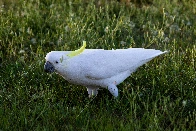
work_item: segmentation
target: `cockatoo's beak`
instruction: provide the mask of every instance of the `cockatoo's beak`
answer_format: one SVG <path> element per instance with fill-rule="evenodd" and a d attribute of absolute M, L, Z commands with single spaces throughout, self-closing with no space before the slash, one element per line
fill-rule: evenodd
<path fill-rule="evenodd" d="M 55 67 L 49 62 L 47 61 L 44 66 L 44 68 L 45 72 L 50 73 L 54 72 L 55 71 Z"/>

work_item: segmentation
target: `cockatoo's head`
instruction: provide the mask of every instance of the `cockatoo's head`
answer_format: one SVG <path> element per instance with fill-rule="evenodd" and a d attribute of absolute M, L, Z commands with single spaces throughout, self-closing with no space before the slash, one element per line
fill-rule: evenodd
<path fill-rule="evenodd" d="M 66 67 L 65 66 L 66 61 L 77 55 L 78 55 L 83 52 L 86 46 L 86 42 L 84 41 L 83 40 L 83 45 L 80 49 L 73 51 L 52 51 L 47 54 L 45 58 L 46 60 L 46 62 L 44 66 L 44 70 L 49 73 L 51 73 L 55 71 L 59 71 L 58 70 L 60 67 L 62 70 L 62 66 Z"/>
<path fill-rule="evenodd" d="M 67 53 L 69 52 L 63 51 L 52 51 L 48 53 L 45 58 L 46 60 L 46 62 L 44 66 L 44 70 L 49 73 L 51 73 L 55 71 L 61 66 L 62 66 L 63 62 L 64 61 L 70 58 L 67 56 Z"/>

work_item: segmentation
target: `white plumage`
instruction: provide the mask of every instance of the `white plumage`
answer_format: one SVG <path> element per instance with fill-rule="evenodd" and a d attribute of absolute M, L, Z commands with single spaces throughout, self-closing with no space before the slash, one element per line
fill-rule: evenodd
<path fill-rule="evenodd" d="M 53 51 L 49 52 L 46 56 L 45 71 L 50 72 L 56 71 L 56 73 L 60 74 L 63 78 L 71 83 L 86 86 L 89 96 L 90 97 L 98 94 L 98 90 L 100 87 L 108 89 L 113 96 L 118 97 L 118 88 L 115 86 L 122 82 L 135 71 L 139 67 L 159 55 L 166 53 L 167 51 L 163 52 L 159 50 L 149 49 L 138 48 L 120 49 L 114 50 L 92 49 L 85 49 L 86 44 L 84 41 L 84 45 L 79 50 L 73 51 Z"/>

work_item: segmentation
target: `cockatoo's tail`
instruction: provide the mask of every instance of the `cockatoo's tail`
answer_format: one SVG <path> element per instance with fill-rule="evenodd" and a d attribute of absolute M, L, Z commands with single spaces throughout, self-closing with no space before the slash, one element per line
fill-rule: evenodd
<path fill-rule="evenodd" d="M 49 52 L 46 56 L 46 62 L 44 66 L 45 71 L 50 73 L 54 72 L 54 71 L 62 76 L 71 83 L 86 86 L 88 93 L 90 97 L 98 94 L 99 87 L 108 89 L 113 96 L 118 97 L 118 90 L 117 85 L 124 81 L 127 77 L 131 75 L 136 69 L 149 61 L 159 55 L 166 53 L 167 51 L 163 52 L 159 50 L 149 49 L 138 48 L 120 49 L 114 50 L 92 49 L 85 49 L 86 43 L 84 40 L 83 45 L 79 50 L 73 51 L 53 51 Z"/>

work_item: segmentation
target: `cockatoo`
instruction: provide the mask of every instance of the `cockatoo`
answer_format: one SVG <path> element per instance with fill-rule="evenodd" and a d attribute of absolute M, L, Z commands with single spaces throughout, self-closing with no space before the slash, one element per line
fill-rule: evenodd
<path fill-rule="evenodd" d="M 118 95 L 118 90 L 117 85 L 121 83 L 135 71 L 139 67 L 156 57 L 167 52 L 168 51 L 163 52 L 159 50 L 149 49 L 138 48 L 118 49 L 114 50 L 94 49 L 85 49 L 86 45 L 86 41 L 83 41 L 83 45 L 80 49 L 73 51 L 52 51 L 47 54 L 45 58 L 46 62 L 44 66 L 44 70 L 49 73 L 55 72 L 60 75 L 69 82 L 74 84 L 86 86 L 88 91 L 89 97 L 96 96 L 98 93 L 99 88 L 104 88 L 108 89 L 111 94 L 115 97 L 119 96 Z"/>

